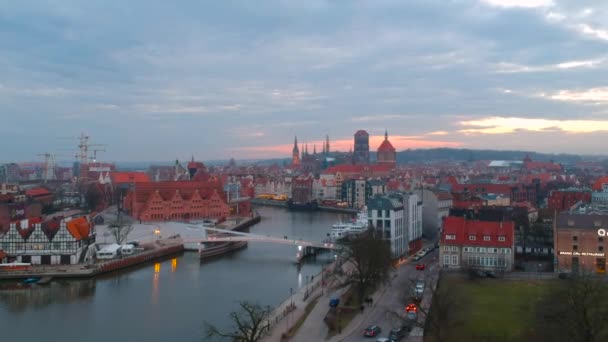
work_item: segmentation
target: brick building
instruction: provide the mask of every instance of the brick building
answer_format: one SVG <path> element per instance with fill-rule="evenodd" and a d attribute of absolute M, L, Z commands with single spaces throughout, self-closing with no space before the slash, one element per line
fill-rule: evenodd
<path fill-rule="evenodd" d="M 299 176 L 292 179 L 292 199 L 293 203 L 303 204 L 310 203 L 314 197 L 312 197 L 313 191 L 313 176 Z"/>
<path fill-rule="evenodd" d="M 606 269 L 606 257 L 605 253 L 606 241 L 606 230 L 608 227 L 608 214 L 604 213 L 598 214 L 564 212 L 559 214 L 554 221 L 554 246 L 556 261 L 555 271 L 560 272 L 576 272 L 582 269 L 588 271 L 599 273 L 605 273 Z"/>
<path fill-rule="evenodd" d="M 444 221 L 440 244 L 440 264 L 446 268 L 471 268 L 486 271 L 511 271 L 514 266 L 514 223 L 510 221 L 498 222 L 489 221 L 469 220 L 464 217 L 447 216 Z"/>
<path fill-rule="evenodd" d="M 377 165 L 386 165 L 391 168 L 396 168 L 396 150 L 393 146 L 388 139 L 388 133 L 386 130 L 385 135 L 385 140 L 381 144 L 377 150 Z"/>
<path fill-rule="evenodd" d="M 553 210 L 557 210 L 559 212 L 568 210 L 578 202 L 587 203 L 591 202 L 591 189 L 570 188 L 566 188 L 568 189 L 552 190 L 548 198 L 548 207 Z"/>
<path fill-rule="evenodd" d="M 231 210 L 227 203 L 222 184 L 218 181 L 199 182 L 195 181 L 166 181 L 162 182 L 136 183 L 124 199 L 124 208 L 134 217 L 143 221 L 184 220 L 206 218 L 224 219 L 230 215 Z"/>

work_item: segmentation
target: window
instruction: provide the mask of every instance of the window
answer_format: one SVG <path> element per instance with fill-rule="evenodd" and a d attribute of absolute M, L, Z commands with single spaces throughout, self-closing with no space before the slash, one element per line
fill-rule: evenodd
<path fill-rule="evenodd" d="M 486 248 L 485 247 L 481 247 L 480 250 L 481 253 L 486 253 Z"/>
<path fill-rule="evenodd" d="M 478 254 L 480 251 L 480 247 L 476 247 L 475 250 Z"/>
<path fill-rule="evenodd" d="M 473 241 L 476 240 L 476 236 L 474 235 L 469 235 L 469 240 Z"/>
<path fill-rule="evenodd" d="M 598 242 L 601 242 L 599 243 L 604 242 L 604 238 L 602 237 L 598 237 Z"/>
<path fill-rule="evenodd" d="M 444 266 L 446 266 L 450 264 L 450 257 L 449 255 L 445 255 L 444 258 L 444 263 L 443 261 Z"/>
<path fill-rule="evenodd" d="M 577 251 L 578 250 L 578 246 L 577 245 L 573 245 L 572 248 L 573 251 Z"/>
<path fill-rule="evenodd" d="M 450 246 L 445 246 L 443 247 L 444 251 L 445 252 L 449 252 L 450 250 Z"/>
<path fill-rule="evenodd" d="M 603 252 L 604 250 L 604 246 L 598 246 L 598 251 Z"/>
<path fill-rule="evenodd" d="M 499 236 L 498 239 L 500 241 L 505 241 L 506 240 L 505 236 Z"/>
<path fill-rule="evenodd" d="M 572 236 L 572 240 L 574 241 L 578 241 L 578 237 L 576 236 Z"/>
<path fill-rule="evenodd" d="M 447 236 L 446 234 L 446 240 L 455 240 L 456 236 L 452 234 L 448 234 Z"/>
<path fill-rule="evenodd" d="M 458 252 L 458 247 L 456 246 L 452 246 L 451 249 L 452 252 Z"/>
<path fill-rule="evenodd" d="M 490 241 L 491 239 L 489 235 L 485 235 L 484 237 L 484 241 Z"/>
<path fill-rule="evenodd" d="M 452 265 L 458 265 L 458 256 L 456 255 L 452 255 L 451 259 L 452 263 Z"/>

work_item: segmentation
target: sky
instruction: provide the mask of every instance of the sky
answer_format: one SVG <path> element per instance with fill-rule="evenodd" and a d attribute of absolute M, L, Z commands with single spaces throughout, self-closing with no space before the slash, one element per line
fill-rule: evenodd
<path fill-rule="evenodd" d="M 353 134 L 361 128 L 371 133 L 370 148 L 374 151 L 382 141 L 385 130 L 396 149 L 444 147 L 510 149 L 604 155 L 608 130 L 608 1 L 566 0 L 342 0 L 270 1 L 43 0 L 37 1 L 5 1 L 0 4 L 0 120 L 0 162 L 43 159 L 36 155 L 49 152 L 67 160 L 77 149 L 77 137 L 83 132 L 107 151 L 98 153 L 98 160 L 131 161 L 190 159 L 193 155 L 197 160 L 289 157 L 296 134 L 300 143 L 307 143 L 310 151 L 329 135 L 332 149 L 347 151 L 352 147 Z"/>

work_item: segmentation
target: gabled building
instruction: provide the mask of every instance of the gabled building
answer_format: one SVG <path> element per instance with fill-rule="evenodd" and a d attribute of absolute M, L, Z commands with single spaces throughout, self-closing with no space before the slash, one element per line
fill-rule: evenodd
<path fill-rule="evenodd" d="M 222 184 L 218 181 L 197 182 L 193 181 L 167 181 L 163 182 L 136 183 L 126 196 L 124 206 L 127 211 L 135 218 L 144 221 L 187 220 L 193 219 L 210 218 L 221 220 L 227 218 L 230 214 L 230 207 L 226 202 L 226 198 Z"/>
<path fill-rule="evenodd" d="M 469 220 L 465 217 L 448 216 L 444 220 L 440 243 L 440 263 L 442 267 L 455 269 L 464 268 L 480 269 L 486 271 L 509 271 L 514 268 L 514 225 L 512 221 L 497 222 L 489 221 Z"/>
<path fill-rule="evenodd" d="M 396 168 L 396 150 L 393 146 L 388 139 L 388 133 L 389 132 L 385 131 L 385 140 L 382 142 L 377 151 L 377 165 L 386 165 L 391 168 Z"/>
<path fill-rule="evenodd" d="M 0 239 L 0 247 L 10 259 L 18 262 L 47 265 L 56 264 L 76 264 L 83 261 L 88 246 L 95 242 L 95 235 L 94 226 L 87 216 L 77 218 L 67 218 L 43 222 L 38 218 L 20 221 L 11 223 L 9 230 Z"/>

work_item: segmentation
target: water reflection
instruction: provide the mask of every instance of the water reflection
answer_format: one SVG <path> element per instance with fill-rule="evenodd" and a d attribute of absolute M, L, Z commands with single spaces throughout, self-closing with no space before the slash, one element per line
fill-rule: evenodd
<path fill-rule="evenodd" d="M 177 258 L 173 258 L 171 261 L 171 271 L 172 273 L 176 271 L 177 269 Z"/>
<path fill-rule="evenodd" d="M 7 308 L 10 313 L 19 313 L 27 311 L 29 309 L 38 309 L 55 304 L 63 304 L 76 302 L 91 298 L 95 293 L 95 281 L 91 279 L 90 280 L 68 281 L 54 281 L 46 285 L 35 285 L 37 284 L 26 285 L 16 282 L 4 282 L 0 283 L 0 306 Z"/>

